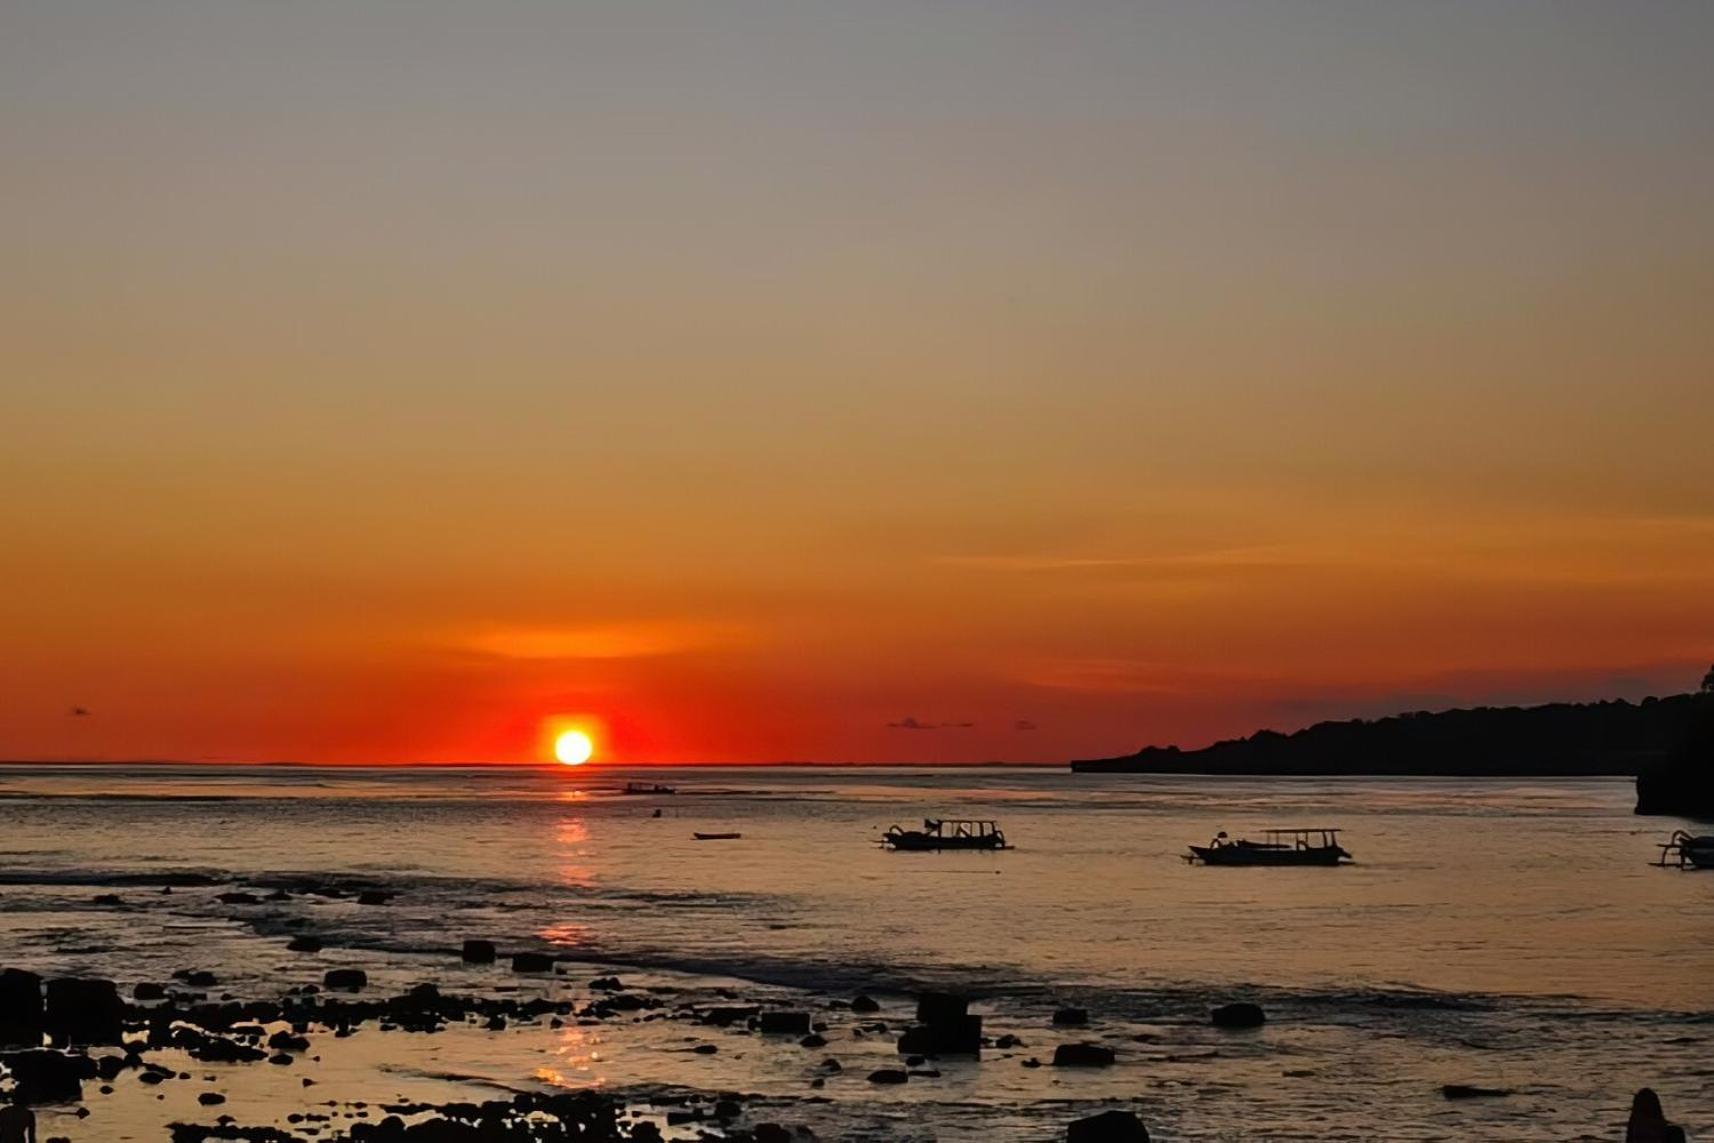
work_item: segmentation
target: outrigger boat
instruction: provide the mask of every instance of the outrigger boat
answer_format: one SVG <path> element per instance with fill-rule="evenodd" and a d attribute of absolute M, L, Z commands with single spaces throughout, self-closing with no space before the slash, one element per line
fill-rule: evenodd
<path fill-rule="evenodd" d="M 1001 850 L 1010 848 L 995 821 L 983 820 L 924 819 L 922 830 L 906 829 L 898 825 L 890 826 L 883 836 L 882 845 L 890 849 L 906 851 L 959 850 Z"/>
<path fill-rule="evenodd" d="M 1230 840 L 1223 830 L 1206 846 L 1189 846 L 1190 853 L 1184 856 L 1187 862 L 1231 866 L 1337 866 L 1352 856 L 1338 844 L 1339 830 L 1326 828 L 1272 829 L 1265 831 L 1263 842 L 1254 842 L 1246 839 Z"/>
<path fill-rule="evenodd" d="M 667 795 L 676 794 L 676 788 L 667 785 L 633 782 L 626 783 L 622 793 L 626 795 Z"/>
<path fill-rule="evenodd" d="M 1668 842 L 1659 844 L 1661 850 L 1660 859 L 1651 864 L 1662 867 L 1675 867 L 1681 869 L 1714 869 L 1714 835 L 1694 836 L 1683 830 L 1673 832 Z"/>

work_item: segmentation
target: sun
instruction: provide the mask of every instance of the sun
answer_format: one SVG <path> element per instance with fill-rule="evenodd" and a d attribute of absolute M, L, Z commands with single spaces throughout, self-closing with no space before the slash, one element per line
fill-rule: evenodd
<path fill-rule="evenodd" d="M 569 729 L 558 734 L 554 741 L 554 756 L 561 763 L 568 766 L 580 766 L 590 761 L 594 753 L 594 743 L 589 734 L 584 731 L 576 729 Z"/>

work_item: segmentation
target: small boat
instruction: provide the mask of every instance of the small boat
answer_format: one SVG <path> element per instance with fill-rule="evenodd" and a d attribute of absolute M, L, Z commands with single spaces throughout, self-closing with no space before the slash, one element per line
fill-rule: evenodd
<path fill-rule="evenodd" d="M 890 826 L 883 836 L 881 844 L 889 849 L 905 851 L 962 850 L 1001 850 L 1010 848 L 996 822 L 987 820 L 924 819 L 922 830 L 908 830 L 896 825 Z"/>
<path fill-rule="evenodd" d="M 1676 830 L 1666 843 L 1658 843 L 1661 850 L 1660 858 L 1652 864 L 1662 867 L 1675 867 L 1681 869 L 1714 869 L 1714 835 L 1694 836 L 1683 830 Z"/>
<path fill-rule="evenodd" d="M 723 840 L 740 840 L 743 834 L 736 832 L 693 832 L 693 838 L 700 841 Z"/>
<path fill-rule="evenodd" d="M 1351 854 L 1338 844 L 1339 829 L 1311 828 L 1307 829 L 1271 829 L 1264 832 L 1264 841 L 1254 842 L 1246 839 L 1230 840 L 1223 830 L 1206 846 L 1191 846 L 1185 860 L 1192 863 L 1199 861 L 1208 865 L 1245 866 L 1336 866 L 1351 858 Z"/>
<path fill-rule="evenodd" d="M 676 794 L 676 788 L 667 785 L 632 782 L 627 782 L 622 792 L 626 795 L 669 795 Z"/>

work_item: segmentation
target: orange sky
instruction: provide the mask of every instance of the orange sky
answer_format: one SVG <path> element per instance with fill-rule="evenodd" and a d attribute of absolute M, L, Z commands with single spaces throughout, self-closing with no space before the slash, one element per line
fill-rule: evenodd
<path fill-rule="evenodd" d="M 1408 707 L 1673 692 L 1693 686 L 1714 654 L 1714 134 L 1707 9 L 1586 4 L 1289 6 L 1069 4 L 811 6 L 386 2 L 274 5 L 73 0 L 11 12 L 0 40 L 0 133 L 13 160 L 0 187 L 0 757 L 380 761 L 538 758 L 547 719 L 589 717 L 615 760 L 1055 760 Z"/>

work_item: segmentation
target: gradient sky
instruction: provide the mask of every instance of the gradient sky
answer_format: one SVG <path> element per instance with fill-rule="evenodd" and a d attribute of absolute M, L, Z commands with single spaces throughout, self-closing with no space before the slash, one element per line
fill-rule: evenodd
<path fill-rule="evenodd" d="M 536 759 L 549 718 L 596 719 L 613 760 L 1064 759 L 1401 708 L 1690 690 L 1714 650 L 1714 6 L 1697 3 L 746 2 L 17 0 L 0 7 L 0 757 L 363 760 Z"/>

